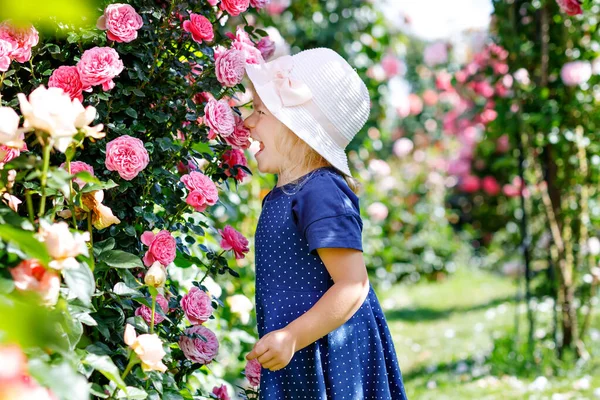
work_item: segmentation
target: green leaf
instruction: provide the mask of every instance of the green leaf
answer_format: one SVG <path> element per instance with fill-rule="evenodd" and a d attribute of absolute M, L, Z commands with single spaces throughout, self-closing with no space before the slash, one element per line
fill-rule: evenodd
<path fill-rule="evenodd" d="M 110 250 L 101 253 L 98 258 L 99 261 L 103 262 L 112 267 L 119 268 L 141 268 L 144 266 L 140 258 L 130 253 L 125 252 L 120 250 Z"/>
<path fill-rule="evenodd" d="M 133 89 L 132 91 L 136 96 L 141 97 L 145 97 L 144 91 L 143 93 L 141 90 L 137 89 Z"/>
<path fill-rule="evenodd" d="M 22 251 L 29 256 L 38 260 L 43 264 L 47 266 L 50 261 L 50 257 L 44 244 L 36 239 L 33 232 L 18 229 L 8 225 L 0 225 L 0 238 L 5 241 L 12 243 L 19 247 L 21 251 Z"/>
<path fill-rule="evenodd" d="M 31 359 L 28 365 L 30 373 L 40 385 L 50 388 L 53 393 L 59 398 L 73 400 L 89 400 L 89 388 L 88 383 L 84 376 L 78 373 L 66 362 L 59 364 L 48 365 L 38 359 Z"/>
<path fill-rule="evenodd" d="M 143 296 L 143 295 L 140 291 L 133 289 L 128 286 L 123 282 L 119 282 L 114 286 L 113 291 L 116 294 L 122 296 Z"/>
<path fill-rule="evenodd" d="M 87 306 L 91 306 L 91 297 L 94 293 L 95 285 L 94 276 L 86 264 L 79 263 L 79 267 L 72 269 L 65 269 L 63 272 L 65 282 L 71 291 Z"/>
<path fill-rule="evenodd" d="M 137 113 L 133 108 L 130 107 L 125 110 L 125 112 L 126 114 L 131 117 L 136 119 L 138 118 L 138 114 Z"/>
<path fill-rule="evenodd" d="M 115 245 L 115 239 L 111 237 L 103 241 L 99 242 L 98 242 L 94 244 L 94 254 L 97 256 L 103 252 L 108 251 L 113 249 Z"/>
<path fill-rule="evenodd" d="M 123 380 L 120 375 L 120 372 L 116 365 L 113 362 L 111 358 L 105 355 L 98 355 L 90 353 L 86 355 L 82 362 L 89 365 L 101 373 L 107 378 L 115 383 L 120 389 L 126 390 L 126 386 Z"/>
<path fill-rule="evenodd" d="M 82 193 L 91 192 L 91 191 L 100 190 L 104 190 L 113 188 L 119 186 L 111 179 L 110 178 L 107 182 L 93 183 L 89 183 L 84 186 L 81 190 Z M 79 176 L 79 173 L 76 175 Z"/>
<path fill-rule="evenodd" d="M 118 399 L 141 400 L 146 399 L 148 395 L 144 390 L 136 388 L 137 387 L 127 386 L 126 391 L 125 393 L 123 390 L 119 390 L 116 397 Z"/>

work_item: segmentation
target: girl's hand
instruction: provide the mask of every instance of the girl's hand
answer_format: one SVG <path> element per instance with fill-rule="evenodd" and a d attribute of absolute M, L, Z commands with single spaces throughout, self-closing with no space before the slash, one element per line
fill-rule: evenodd
<path fill-rule="evenodd" d="M 254 346 L 252 350 L 246 357 L 248 361 L 257 358 L 263 368 L 269 369 L 271 371 L 276 371 L 283 368 L 289 364 L 296 350 L 296 339 L 291 332 L 284 328 L 270 332 L 263 336 Z"/>

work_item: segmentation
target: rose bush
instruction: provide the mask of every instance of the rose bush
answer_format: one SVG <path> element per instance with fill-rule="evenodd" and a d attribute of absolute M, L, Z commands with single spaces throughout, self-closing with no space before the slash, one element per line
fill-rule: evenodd
<path fill-rule="evenodd" d="M 17 328 L 0 322 L 2 340 L 15 341 L 27 350 L 36 379 L 58 399 L 78 400 L 90 397 L 190 398 L 211 393 L 227 399 L 235 383 L 246 396 L 257 388 L 244 389 L 245 353 L 251 349 L 253 329 L 249 326 L 221 326 L 213 316 L 218 312 L 235 322 L 240 309 L 229 311 L 225 298 L 232 294 L 221 289 L 216 279 L 238 278 L 249 251 L 249 241 L 222 218 L 222 203 L 230 207 L 229 193 L 250 175 L 246 154 L 249 133 L 242 125 L 236 100 L 245 93 L 241 80 L 244 63 L 262 61 L 262 52 L 257 46 L 265 34 L 249 25 L 238 26 L 245 18 L 230 18 L 226 26 L 223 12 L 232 17 L 249 11 L 250 2 L 236 1 L 187 5 L 172 2 L 154 5 L 136 0 L 128 4 L 106 4 L 99 13 L 96 24 L 73 29 L 68 25 L 56 24 L 55 31 L 40 36 L 34 27 L 16 28 L 8 21 L 0 23 L 0 195 L 0 313 L 15 322 L 19 313 L 8 307 L 19 296 L 28 296 L 22 307 L 45 307 L 52 343 L 29 341 L 12 331 Z M 204 378 L 203 385 L 188 385 L 191 375 Z M 272 43 L 261 42 L 264 55 L 274 51 Z M 66 379 L 52 379 L 52 371 L 60 371 Z M 0 381 L 0 392 L 10 389 Z M 207 363 L 222 365 L 207 370 Z M 42 349 L 53 349 L 49 356 Z M 226 375 L 231 383 L 222 384 Z"/>

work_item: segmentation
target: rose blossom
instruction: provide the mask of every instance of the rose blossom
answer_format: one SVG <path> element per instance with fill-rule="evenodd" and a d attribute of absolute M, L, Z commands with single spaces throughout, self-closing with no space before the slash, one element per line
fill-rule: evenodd
<path fill-rule="evenodd" d="M 218 229 L 218 231 L 222 238 L 220 245 L 224 250 L 233 250 L 235 255 L 235 259 L 240 259 L 244 258 L 244 253 L 247 253 L 249 250 L 248 244 L 248 240 L 239 232 L 232 227 L 228 225 L 222 230 Z"/>
<path fill-rule="evenodd" d="M 131 5 L 116 3 L 107 6 L 103 14 L 97 21 L 97 28 L 103 30 L 108 30 L 107 35 L 108 39 L 118 42 L 131 42 L 137 38 L 137 30 L 143 26 L 143 21 L 141 17 Z"/>
<path fill-rule="evenodd" d="M 403 72 L 404 68 L 403 64 L 397 57 L 392 54 L 387 53 L 382 59 L 381 62 L 381 66 L 386 75 L 388 79 L 393 77 Z"/>
<path fill-rule="evenodd" d="M 580 0 L 557 0 L 558 5 L 560 6 L 561 10 L 571 16 L 577 15 L 583 13 L 583 9 L 582 9 Z"/>
<path fill-rule="evenodd" d="M 412 151 L 414 147 L 414 143 L 408 138 L 398 138 L 400 139 L 396 140 L 393 146 L 393 151 L 394 153 L 397 157 L 402 158 L 408 155 Z"/>
<path fill-rule="evenodd" d="M 10 55 L 12 54 L 13 48 L 12 43 L 4 39 L 0 39 L 0 71 L 4 72 L 8 70 L 10 66 L 11 60 Z"/>
<path fill-rule="evenodd" d="M 587 82 L 591 78 L 592 74 L 592 67 L 590 62 L 586 61 L 572 61 L 574 62 L 569 62 L 563 65 L 560 73 L 564 84 L 567 86 L 575 86 Z"/>
<path fill-rule="evenodd" d="M 92 225 L 98 230 L 106 228 L 114 224 L 119 224 L 121 221 L 115 216 L 110 208 L 102 204 L 104 197 L 104 190 L 96 190 L 89 192 L 83 193 L 81 199 L 83 206 L 82 210 L 87 213 L 91 213 L 92 221 Z M 76 212 L 78 211 L 78 207 L 76 207 Z"/>
<path fill-rule="evenodd" d="M 191 33 L 193 40 L 198 43 L 202 43 L 204 41 L 211 41 L 214 39 L 214 35 L 212 23 L 204 16 L 199 14 L 190 13 L 190 19 L 183 22 L 183 27 L 184 31 Z"/>
<path fill-rule="evenodd" d="M 250 135 L 250 130 L 246 127 L 245 127 L 243 119 L 235 114 L 235 119 L 236 123 L 233 134 L 229 136 L 225 137 L 225 141 L 235 149 L 246 149 L 250 147 L 250 143 L 249 139 Z"/>
<path fill-rule="evenodd" d="M 0 107 L 0 144 L 9 146 L 10 147 L 18 147 L 22 146 L 23 142 L 21 138 L 23 136 L 21 130 L 19 130 L 19 124 L 20 120 L 18 114 L 10 107 Z"/>
<path fill-rule="evenodd" d="M 275 42 L 273 41 L 268 37 L 264 37 L 257 43 L 256 48 L 260 51 L 263 58 L 266 61 L 272 57 L 275 52 L 276 48 Z"/>
<path fill-rule="evenodd" d="M 235 119 L 232 111 L 226 100 L 222 99 L 217 101 L 218 100 L 210 99 L 204 108 L 205 116 L 205 121 L 208 126 L 224 137 L 231 135 L 233 133 L 235 125 Z"/>
<path fill-rule="evenodd" d="M 215 205 L 218 200 L 218 191 L 216 186 L 212 180 L 207 176 L 197 171 L 193 171 L 188 174 L 182 176 L 180 179 L 185 185 L 189 192 L 186 202 L 197 211 L 202 212 L 209 206 Z"/>
<path fill-rule="evenodd" d="M 241 165 L 247 167 L 248 163 L 243 151 L 238 149 L 231 149 L 224 152 L 222 158 L 222 167 L 225 168 L 225 174 L 228 176 L 232 176 L 232 173 L 228 170 L 236 165 Z M 243 169 L 238 167 L 237 173 L 234 177 L 237 181 L 241 181 L 247 174 Z"/>
<path fill-rule="evenodd" d="M 76 98 L 80 101 L 83 101 L 83 97 L 82 92 L 83 88 L 79 74 L 76 66 L 61 66 L 53 71 L 53 72 L 49 79 L 48 87 L 55 87 L 63 89 L 63 91 L 69 95 L 72 100 Z"/>
<path fill-rule="evenodd" d="M 207 321 L 212 314 L 214 310 L 211 304 L 212 300 L 210 296 L 207 293 L 195 286 L 190 289 L 190 291 L 182 297 L 180 304 L 187 318 L 192 324 L 197 325 L 201 324 Z"/>
<path fill-rule="evenodd" d="M 239 50 L 244 52 L 247 64 L 259 64 L 265 61 L 264 60 L 260 50 L 256 48 L 254 44 L 250 39 L 248 33 L 244 31 L 244 29 L 239 26 L 236 30 L 236 34 L 232 43 L 232 48 Z"/>
<path fill-rule="evenodd" d="M 84 90 L 89 90 L 92 86 L 101 85 L 104 91 L 108 91 L 114 87 L 113 78 L 120 74 L 124 68 L 118 54 L 115 49 L 108 47 L 96 47 L 85 51 L 77 65 L 78 70 Z"/>
<path fill-rule="evenodd" d="M 71 171 L 71 175 L 74 175 L 82 171 L 87 171 L 94 177 L 94 171 L 92 166 L 84 162 L 78 161 L 72 161 L 70 164 Z M 78 178 L 74 178 L 73 181 L 78 184 L 79 188 L 81 188 L 86 185 L 86 182 Z M 67 169 L 66 163 L 64 161 L 60 166 L 60 168 Z"/>
<path fill-rule="evenodd" d="M 82 233 L 78 232 L 72 233 L 69 229 L 67 222 L 62 221 L 51 225 L 41 219 L 39 233 L 40 241 L 45 243 L 48 253 L 54 260 L 49 263 L 49 266 L 54 269 L 61 270 L 65 268 L 75 268 L 79 265 L 75 257 L 81 254 L 87 256 L 88 252 L 87 243 L 90 237 L 89 232 Z"/>
<path fill-rule="evenodd" d="M 144 232 L 141 237 L 141 242 L 149 247 L 143 258 L 144 264 L 149 267 L 156 261 L 160 262 L 165 267 L 174 261 L 176 254 L 176 241 L 169 231 L 165 230 L 161 230 L 156 235 L 150 231 Z"/>
<path fill-rule="evenodd" d="M 227 387 L 224 383 L 220 387 L 216 386 L 213 389 L 212 393 L 215 394 L 218 400 L 230 400 L 230 398 L 228 394 Z"/>
<path fill-rule="evenodd" d="M 18 206 L 23 202 L 15 196 L 12 195 L 6 192 L 2 195 L 2 200 L 5 204 L 9 206 L 9 208 L 15 212 L 18 212 Z"/>
<path fill-rule="evenodd" d="M 460 187 L 461 190 L 467 193 L 471 193 L 475 192 L 480 189 L 480 181 L 478 177 L 472 175 L 468 175 L 464 177 L 463 178 Z"/>
<path fill-rule="evenodd" d="M 180 338 L 179 345 L 185 356 L 191 361 L 199 363 L 203 365 L 208 364 L 216 357 L 219 347 L 218 339 L 214 333 L 203 325 L 197 325 L 186 329 L 184 333 Z M 204 337 L 206 341 L 201 338 L 192 338 L 186 335 L 199 335 Z"/>
<path fill-rule="evenodd" d="M 484 192 L 491 196 L 494 196 L 500 193 L 501 189 L 501 188 L 497 181 L 494 177 L 490 176 L 487 176 L 482 179 L 481 185 Z"/>
<path fill-rule="evenodd" d="M 124 338 L 124 342 L 135 352 L 142 362 L 142 367 L 143 371 L 152 371 L 150 370 L 165 372 L 168 368 L 162 363 L 162 359 L 166 354 L 162 346 L 162 342 L 157 334 L 143 334 L 137 337 L 133 325 L 127 324 L 125 329 Z"/>
<path fill-rule="evenodd" d="M 266 6 L 266 10 L 269 15 L 279 15 L 283 13 L 291 4 L 291 0 L 271 0 L 271 2 Z"/>
<path fill-rule="evenodd" d="M 164 286 L 167 277 L 166 268 L 162 266 L 159 261 L 154 261 L 153 263 L 146 273 L 144 277 L 144 282 L 147 286 L 152 287 L 158 288 Z"/>
<path fill-rule="evenodd" d="M 260 383 L 260 379 L 261 371 L 262 367 L 259 361 L 255 358 L 247 362 L 245 369 L 245 375 L 249 382 L 253 387 L 258 387 Z"/>
<path fill-rule="evenodd" d="M 249 0 L 221 0 L 220 7 L 223 11 L 227 11 L 231 16 L 237 16 L 241 13 L 246 11 L 249 6 Z"/>
<path fill-rule="evenodd" d="M 444 64 L 448 61 L 448 57 L 447 48 L 446 44 L 442 42 L 437 42 L 427 46 L 424 51 L 423 56 L 425 64 L 430 67 L 434 67 L 440 64 Z"/>
<path fill-rule="evenodd" d="M 58 274 L 45 268 L 40 262 L 34 259 L 31 259 L 23 261 L 14 268 L 9 269 L 13 279 L 16 289 L 24 291 L 33 291 L 40 294 L 45 305 L 55 305 L 58 299 L 60 286 L 60 279 Z"/>
<path fill-rule="evenodd" d="M 261 9 L 266 7 L 270 2 L 272 0 L 250 0 L 250 6 L 257 9 Z"/>
<path fill-rule="evenodd" d="M 379 202 L 374 202 L 367 208 L 367 212 L 368 214 L 374 222 L 379 222 L 383 221 L 387 218 L 388 214 L 388 208 L 383 203 Z"/>
<path fill-rule="evenodd" d="M 250 312 L 254 307 L 251 301 L 247 297 L 242 294 L 237 294 L 232 296 L 227 297 L 226 302 L 230 308 L 230 312 L 239 315 L 240 319 L 243 324 L 248 324 L 250 316 Z"/>
<path fill-rule="evenodd" d="M 232 87 L 242 82 L 245 72 L 245 59 L 244 54 L 241 50 L 231 49 L 226 51 L 217 58 L 215 62 L 215 70 L 217 79 L 223 86 Z"/>
<path fill-rule="evenodd" d="M 121 177 L 126 180 L 131 180 L 137 176 L 149 163 L 149 156 L 147 151 L 144 147 L 144 143 L 140 139 L 134 138 L 128 135 L 123 135 L 107 143 L 106 148 L 106 155 L 105 164 L 107 169 L 111 171 L 117 171 Z"/>
<path fill-rule="evenodd" d="M 169 310 L 168 301 L 163 295 L 159 293 L 156 298 L 156 302 L 160 307 L 155 309 L 154 322 L 156 324 L 163 322 L 165 319 L 165 315 Z M 149 324 L 151 323 L 152 311 L 147 305 L 142 305 L 135 310 L 135 316 L 140 316 Z M 162 312 L 158 311 L 161 308 Z"/>
<path fill-rule="evenodd" d="M 498 138 L 496 142 L 496 151 L 500 153 L 505 153 L 510 150 L 510 140 L 508 134 L 504 134 Z"/>
<path fill-rule="evenodd" d="M 0 38 L 11 43 L 12 45 L 12 49 L 10 57 L 19 63 L 23 63 L 29 61 L 31 57 L 31 48 L 39 43 L 39 36 L 37 30 L 32 25 L 28 27 L 18 28 L 11 25 L 8 22 L 4 22 L 0 24 Z"/>

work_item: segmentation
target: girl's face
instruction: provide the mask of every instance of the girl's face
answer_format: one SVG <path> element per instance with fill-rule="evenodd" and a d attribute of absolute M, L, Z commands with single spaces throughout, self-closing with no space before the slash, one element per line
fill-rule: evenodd
<path fill-rule="evenodd" d="M 257 162 L 258 170 L 263 173 L 267 173 L 278 174 L 286 164 L 284 156 L 276 149 L 275 144 L 276 138 L 287 133 L 287 127 L 271 114 L 269 110 L 264 105 L 256 92 L 253 90 L 253 113 L 245 119 L 244 126 L 250 130 L 252 139 L 260 142 L 260 149 L 255 155 Z"/>

